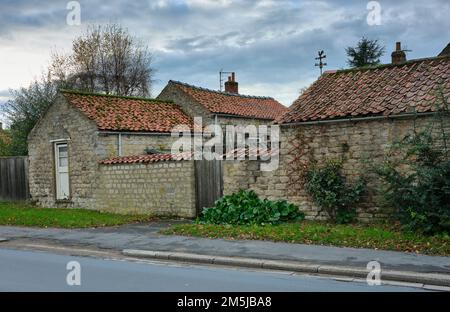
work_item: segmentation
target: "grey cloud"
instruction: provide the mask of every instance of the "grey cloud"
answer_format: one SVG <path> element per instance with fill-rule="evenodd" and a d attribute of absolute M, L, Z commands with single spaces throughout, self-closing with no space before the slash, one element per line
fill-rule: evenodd
<path fill-rule="evenodd" d="M 361 36 L 378 39 L 387 47 L 383 62 L 389 62 L 389 55 L 395 41 L 401 40 L 413 50 L 407 57 L 414 58 L 435 55 L 450 41 L 444 30 L 450 29 L 450 3 L 445 0 L 432 0 L 420 3 L 405 0 L 393 1 L 380 0 L 383 14 L 383 25 L 374 27 L 366 24 L 367 1 L 355 0 L 324 1 L 276 0 L 274 5 L 262 6 L 260 1 L 249 0 L 233 1 L 228 7 L 204 6 L 189 7 L 183 0 L 170 0 L 159 6 L 157 1 L 80 0 L 82 11 L 82 22 L 87 23 L 119 22 L 137 36 L 148 42 L 155 55 L 155 65 L 158 70 L 156 78 L 155 93 L 159 91 L 170 78 L 213 88 L 218 88 L 218 72 L 221 68 L 237 71 L 239 82 L 244 85 L 259 84 L 284 84 L 307 80 L 318 75 L 318 69 L 314 66 L 316 51 L 323 48 L 328 56 L 328 70 L 346 67 L 345 46 L 354 45 Z M 27 27 L 57 32 L 65 23 L 65 1 L 43 1 L 38 2 L 21 0 L 16 1 L 2 0 L 0 14 L 0 36 L 13 35 L 17 28 Z M 278 97 L 277 90 L 267 89 L 268 95 Z M 1 90 L 9 86 L 0 86 Z"/>
<path fill-rule="evenodd" d="M 10 95 L 10 91 L 8 90 L 0 90 L 0 98 L 3 97 L 9 97 Z"/>

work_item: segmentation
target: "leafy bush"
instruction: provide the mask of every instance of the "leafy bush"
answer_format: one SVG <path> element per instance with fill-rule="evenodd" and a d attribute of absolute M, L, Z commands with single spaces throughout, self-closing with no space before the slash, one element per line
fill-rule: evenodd
<path fill-rule="evenodd" d="M 314 165 L 307 170 L 305 177 L 305 189 L 312 199 L 319 207 L 327 212 L 331 220 L 335 221 L 336 223 L 343 224 L 352 222 L 356 216 L 356 209 L 352 206 L 359 201 L 366 189 L 366 185 L 364 180 L 360 179 L 353 185 L 348 185 L 345 177 L 341 174 L 342 163 L 337 161 L 328 161 L 322 166 Z"/>
<path fill-rule="evenodd" d="M 381 188 L 385 205 L 394 208 L 397 216 L 406 229 L 419 231 L 426 234 L 445 233 L 450 233 L 450 161 L 446 146 L 446 137 L 444 133 L 440 145 L 428 129 L 408 136 L 393 145 L 391 153 L 382 164 L 375 168 L 384 183 Z M 392 155 L 399 155 L 393 158 Z"/>
<path fill-rule="evenodd" d="M 222 224 L 245 225 L 251 225 L 278 224 L 283 222 L 304 220 L 304 214 L 294 205 L 285 201 L 272 201 L 265 199 L 261 200 L 253 190 L 240 190 L 239 192 L 225 196 L 215 202 L 215 206 L 210 208 L 205 208 L 200 216 L 199 221 L 203 223 Z"/>

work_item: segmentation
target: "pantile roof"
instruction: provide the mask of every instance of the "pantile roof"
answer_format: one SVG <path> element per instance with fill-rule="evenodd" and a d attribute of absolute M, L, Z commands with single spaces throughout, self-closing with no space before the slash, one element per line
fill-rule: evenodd
<path fill-rule="evenodd" d="M 369 116 L 388 116 L 416 112 L 420 113 L 434 111 L 436 107 L 436 96 L 441 89 L 445 97 L 450 95 L 450 57 L 439 57 L 434 58 L 415 60 L 397 65 L 390 64 L 370 68 L 343 70 L 325 73 L 293 103 L 288 112 L 278 119 L 277 123 L 289 123 Z"/>
<path fill-rule="evenodd" d="M 190 160 L 193 153 L 187 152 L 177 154 L 165 153 L 156 154 L 140 155 L 136 155 L 116 157 L 105 159 L 98 162 L 104 164 L 125 164 L 146 163 L 150 163 L 168 161 L 175 161 Z"/>
<path fill-rule="evenodd" d="M 65 90 L 60 90 L 68 102 L 97 124 L 98 130 L 141 132 L 152 132 L 165 133 L 169 132 L 177 125 L 185 124 L 192 128 L 192 120 L 175 104 L 171 102 L 151 99 L 118 96 L 98 94 L 92 94 L 75 91 Z"/>
<path fill-rule="evenodd" d="M 224 92 L 216 91 L 199 87 L 176 81 L 171 80 L 169 83 L 179 88 L 185 93 L 191 97 L 209 111 L 215 114 L 232 115 L 241 117 L 261 119 L 273 120 L 279 117 L 289 109 L 274 99 L 270 97 L 251 96 Z"/>

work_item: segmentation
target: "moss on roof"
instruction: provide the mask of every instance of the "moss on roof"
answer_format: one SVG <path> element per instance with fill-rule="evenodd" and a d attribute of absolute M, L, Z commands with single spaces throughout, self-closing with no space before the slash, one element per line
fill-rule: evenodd
<path fill-rule="evenodd" d="M 142 100 L 152 102 L 156 102 L 169 103 L 174 104 L 174 102 L 170 100 L 164 100 L 149 98 L 134 96 L 128 96 L 109 94 L 98 93 L 94 92 L 84 91 L 69 89 L 59 89 L 59 92 L 64 93 L 74 94 L 88 96 L 93 96 L 108 97 L 125 99 L 136 100 Z"/>

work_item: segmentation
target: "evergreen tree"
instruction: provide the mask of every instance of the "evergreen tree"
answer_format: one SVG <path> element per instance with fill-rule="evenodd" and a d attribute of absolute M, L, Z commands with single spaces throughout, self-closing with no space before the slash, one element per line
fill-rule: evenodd
<path fill-rule="evenodd" d="M 350 66 L 354 68 L 358 68 L 367 66 L 376 65 L 380 63 L 380 57 L 385 53 L 385 48 L 378 43 L 378 40 L 371 40 L 363 37 L 358 43 L 356 47 L 350 47 L 346 48 L 346 52 L 349 58 L 347 62 Z"/>

